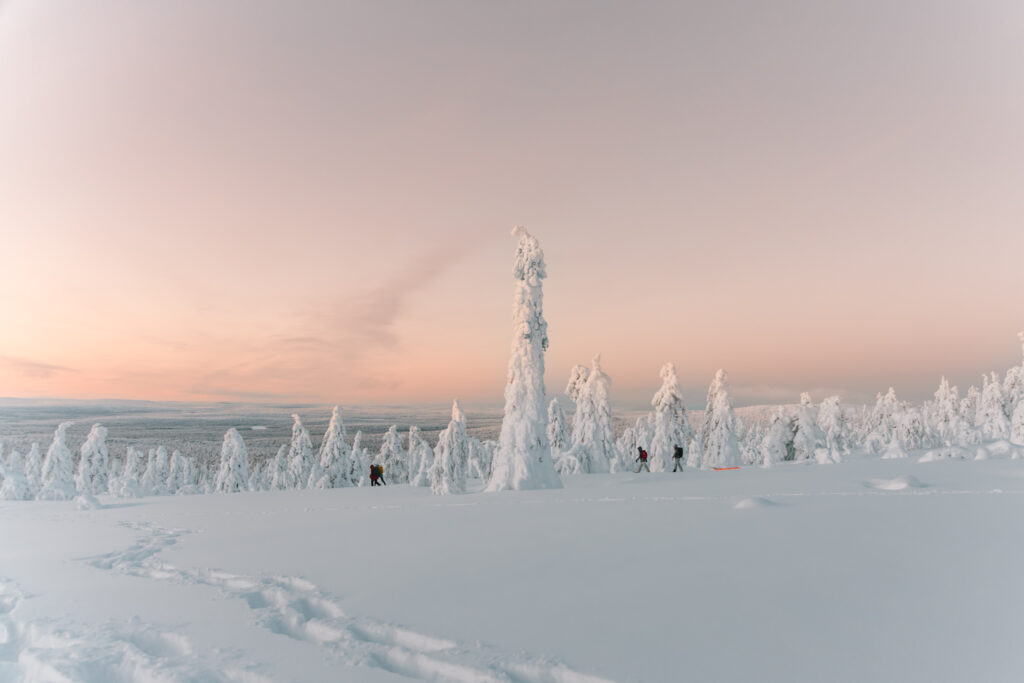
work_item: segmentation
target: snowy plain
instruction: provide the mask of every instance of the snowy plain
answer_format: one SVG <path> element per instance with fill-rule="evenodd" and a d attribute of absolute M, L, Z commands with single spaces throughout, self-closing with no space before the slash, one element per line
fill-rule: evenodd
<path fill-rule="evenodd" d="M 73 502 L 0 502 L 0 681 L 456 681 L 581 682 L 605 681 L 1020 681 L 1024 675 L 1024 590 L 1020 589 L 1024 563 L 1024 460 L 884 460 L 874 457 L 829 465 L 787 462 L 768 469 L 566 476 L 564 489 L 433 497 L 428 489 L 399 486 L 119 499 L 100 497 L 102 509 L 78 510 Z"/>

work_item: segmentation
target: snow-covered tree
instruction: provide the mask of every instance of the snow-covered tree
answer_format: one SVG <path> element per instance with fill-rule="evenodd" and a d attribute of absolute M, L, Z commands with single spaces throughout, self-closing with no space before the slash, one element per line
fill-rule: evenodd
<path fill-rule="evenodd" d="M 194 495 L 199 493 L 197 482 L 197 470 L 194 458 L 190 457 L 186 457 L 182 459 L 181 472 L 181 485 L 176 493 L 179 495 Z M 266 482 L 261 477 L 261 491 L 266 487 Z"/>
<path fill-rule="evenodd" d="M 1024 400 L 1018 403 L 1013 415 L 1011 427 L 1011 433 L 1010 440 L 1017 444 L 1024 445 Z"/>
<path fill-rule="evenodd" d="M 762 463 L 765 468 L 780 462 L 795 459 L 795 448 L 794 444 L 795 428 L 792 419 L 786 414 L 784 409 L 780 406 L 771 421 L 761 444 Z"/>
<path fill-rule="evenodd" d="M 818 426 L 824 436 L 824 445 L 832 462 L 840 462 L 850 451 L 850 444 L 849 425 L 841 405 L 839 396 L 832 396 L 825 399 L 820 406 L 818 413 Z"/>
<path fill-rule="evenodd" d="M 315 474 L 319 475 L 315 482 L 311 474 L 310 487 L 325 488 L 337 488 L 351 485 L 355 483 L 349 479 L 351 467 L 351 449 L 346 440 L 346 432 L 342 416 L 342 410 L 341 406 L 335 406 L 321 445 Z"/>
<path fill-rule="evenodd" d="M 141 483 L 142 472 L 141 461 L 141 453 L 133 446 L 129 445 L 126 450 L 125 461 L 120 475 L 113 480 L 111 486 L 111 493 L 121 498 L 135 498 L 143 495 Z"/>
<path fill-rule="evenodd" d="M 916 408 L 907 407 L 898 417 L 895 432 L 897 438 L 904 448 L 913 450 L 925 447 L 926 443 L 926 428 L 920 411 Z"/>
<path fill-rule="evenodd" d="M 434 463 L 434 451 L 422 436 L 420 428 L 415 426 L 411 426 L 407 437 L 410 475 L 410 485 L 416 487 L 427 486 L 431 485 L 430 472 Z"/>
<path fill-rule="evenodd" d="M 497 447 L 497 442 L 492 440 L 482 441 L 474 437 L 470 437 L 469 450 L 468 476 L 486 481 L 490 478 L 491 466 L 493 459 L 493 455 Z"/>
<path fill-rule="evenodd" d="M 266 478 L 266 474 L 272 461 L 268 461 L 262 464 L 257 462 L 250 463 L 248 483 L 248 491 L 262 491 L 267 489 L 268 485 Z"/>
<path fill-rule="evenodd" d="M 1019 364 L 1010 368 L 1004 377 L 1002 390 L 1004 399 L 1004 414 L 1012 418 L 1017 406 L 1024 400 L 1024 364 Z M 1019 332 L 1018 337 L 1022 344 L 1022 351 L 1024 351 L 1024 332 Z"/>
<path fill-rule="evenodd" d="M 17 501 L 30 500 L 30 489 L 24 474 L 24 465 L 20 454 L 17 450 L 13 450 L 8 459 L 6 465 L 0 468 L 2 472 L 2 483 L 0 483 L 0 500 Z M 0 456 L 0 463 L 4 462 Z"/>
<path fill-rule="evenodd" d="M 287 483 L 289 488 L 305 488 L 309 481 L 313 465 L 312 442 L 308 431 L 304 426 L 298 414 L 292 414 L 293 420 L 292 436 L 288 454 Z"/>
<path fill-rule="evenodd" d="M 491 478 L 487 486 L 487 491 L 551 488 L 560 488 L 562 483 L 554 468 L 547 436 L 547 404 L 544 381 L 544 354 L 548 347 L 547 324 L 543 316 L 542 280 L 546 277 L 546 269 L 542 250 L 536 238 L 518 225 L 512 233 L 519 238 L 513 273 L 516 284 L 513 309 L 513 337 L 505 395 L 505 409 L 499 440 L 499 449 L 495 456 Z"/>
<path fill-rule="evenodd" d="M 610 468 L 612 473 L 624 472 L 629 471 L 633 456 L 632 454 L 636 452 L 636 431 L 634 427 L 626 427 L 616 441 L 615 458 L 612 462 Z"/>
<path fill-rule="evenodd" d="M 976 417 L 981 395 L 977 386 L 970 386 L 960 404 L 960 415 L 962 419 L 970 425 L 974 424 Z"/>
<path fill-rule="evenodd" d="M 974 424 L 979 430 L 985 440 L 995 440 L 1008 438 L 1010 434 L 1010 423 L 1004 412 L 1004 399 L 1002 391 L 1002 386 L 995 372 L 989 376 L 983 376 L 983 386 Z"/>
<path fill-rule="evenodd" d="M 367 449 L 362 446 L 362 432 L 358 430 L 353 441 L 351 466 L 349 477 L 356 485 L 361 486 L 368 485 L 369 477 L 370 458 Z"/>
<path fill-rule="evenodd" d="M 42 461 L 39 444 L 34 441 L 31 445 L 29 453 L 25 460 L 25 477 L 28 490 L 28 499 L 35 499 L 38 495 L 42 487 Z"/>
<path fill-rule="evenodd" d="M 144 495 L 167 495 L 167 481 L 169 474 L 169 459 L 166 448 L 162 445 L 154 449 L 150 449 L 148 455 L 148 462 L 141 481 L 141 485 Z"/>
<path fill-rule="evenodd" d="M 735 435 L 735 417 L 728 382 L 727 373 L 719 368 L 709 388 L 706 407 L 701 435 L 703 456 L 702 466 L 706 468 L 739 466 L 741 462 L 741 455 Z"/>
<path fill-rule="evenodd" d="M 466 429 L 465 416 L 456 400 L 453 405 L 451 419 L 446 429 L 440 433 L 437 445 L 434 450 L 434 462 L 430 472 L 431 489 L 435 495 L 445 495 L 465 492 L 465 486 L 469 456 L 469 438 Z"/>
<path fill-rule="evenodd" d="M 864 440 L 865 449 L 876 453 L 881 452 L 886 448 L 895 433 L 900 414 L 904 410 L 904 406 L 897 398 L 894 388 L 890 387 L 886 395 L 878 394 L 875 406 L 868 419 L 867 426 L 868 432 Z"/>
<path fill-rule="evenodd" d="M 568 392 L 576 395 L 576 410 L 573 421 L 572 437 L 573 443 L 572 452 L 579 464 L 580 471 L 588 473 L 609 471 L 611 461 L 614 456 L 614 441 L 611 412 L 609 398 L 610 379 L 601 367 L 599 354 L 593 360 L 591 368 L 582 387 L 574 387 L 571 379 Z"/>
<path fill-rule="evenodd" d="M 564 410 L 557 398 L 553 398 L 550 402 L 548 408 L 548 436 L 551 447 L 554 454 L 560 453 L 568 450 L 571 446 L 571 440 Z"/>
<path fill-rule="evenodd" d="M 959 409 L 960 403 L 957 386 L 950 386 L 947 379 L 943 376 L 939 386 L 934 395 L 934 400 L 932 404 L 931 429 L 943 445 L 950 446 L 954 444 L 961 430 L 961 419 Z"/>
<path fill-rule="evenodd" d="M 824 448 L 825 436 L 817 424 L 817 412 L 814 407 L 810 395 L 804 391 L 800 398 L 800 404 L 797 409 L 794 423 L 795 431 L 793 442 L 795 451 L 795 460 L 815 460 L 818 449 Z"/>
<path fill-rule="evenodd" d="M 230 428 L 226 433 L 222 444 L 220 466 L 215 485 L 215 490 L 220 493 L 230 493 L 248 490 L 248 455 L 244 440 L 236 428 Z"/>
<path fill-rule="evenodd" d="M 265 475 L 267 481 L 267 485 L 270 490 L 284 490 L 290 488 L 290 484 L 288 472 L 288 445 L 281 444 L 274 458 L 268 461 L 268 470 Z"/>
<path fill-rule="evenodd" d="M 375 460 L 376 464 L 382 466 L 385 479 L 388 483 L 395 484 L 407 483 L 409 479 L 407 452 L 402 448 L 401 438 L 396 425 L 392 425 L 383 438 L 380 450 Z"/>
<path fill-rule="evenodd" d="M 107 493 L 109 486 L 109 471 L 108 467 L 109 455 L 106 443 L 107 429 L 100 424 L 94 424 L 86 440 L 81 447 L 78 469 L 75 480 L 78 491 L 94 495 Z"/>
<path fill-rule="evenodd" d="M 53 439 L 48 449 L 42 468 L 42 487 L 37 497 L 40 500 L 71 500 L 75 497 L 76 489 L 74 480 L 73 463 L 72 455 L 66 443 L 66 432 L 73 423 L 69 421 L 60 424 L 55 431 Z"/>
<path fill-rule="evenodd" d="M 188 465 L 186 459 L 178 450 L 174 450 L 171 455 L 169 461 L 167 488 L 168 494 L 173 495 L 177 494 L 180 490 L 188 485 L 187 478 L 187 471 Z"/>
<path fill-rule="evenodd" d="M 652 398 L 651 404 L 653 409 L 648 420 L 652 426 L 652 435 L 649 451 L 649 464 L 652 472 L 667 470 L 676 446 L 683 447 L 684 457 L 688 457 L 689 446 L 694 437 L 685 405 L 675 367 L 673 363 L 665 363 L 660 371 L 662 385 Z"/>

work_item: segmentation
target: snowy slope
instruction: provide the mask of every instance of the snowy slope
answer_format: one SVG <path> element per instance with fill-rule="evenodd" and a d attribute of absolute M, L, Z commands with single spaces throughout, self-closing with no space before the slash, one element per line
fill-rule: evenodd
<path fill-rule="evenodd" d="M 0 681 L 499 681 L 1019 681 L 1024 673 L 1024 592 L 1019 588 L 1024 564 L 1024 461 L 1014 460 L 917 462 L 870 459 L 829 466 L 785 464 L 768 470 L 567 476 L 565 489 L 435 497 L 425 488 L 398 487 L 291 491 L 116 500 L 102 497 L 104 509 L 78 511 L 72 503 L 0 503 Z"/>

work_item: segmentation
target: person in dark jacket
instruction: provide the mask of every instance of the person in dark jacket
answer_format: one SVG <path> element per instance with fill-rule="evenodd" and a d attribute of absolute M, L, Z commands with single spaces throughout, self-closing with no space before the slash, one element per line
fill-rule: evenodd
<path fill-rule="evenodd" d="M 371 486 L 375 486 L 386 485 L 383 475 L 383 465 L 375 465 L 371 464 L 370 468 Z"/>
<path fill-rule="evenodd" d="M 648 455 L 646 451 L 642 447 L 638 446 L 637 448 L 638 452 L 638 456 L 635 461 L 640 463 L 636 472 L 638 473 L 645 469 L 650 472 L 648 461 Z"/>
<path fill-rule="evenodd" d="M 676 472 L 677 470 L 681 472 L 683 471 L 682 459 L 683 455 L 683 450 L 681 446 L 675 445 L 673 456 L 672 456 L 674 464 L 672 472 Z"/>

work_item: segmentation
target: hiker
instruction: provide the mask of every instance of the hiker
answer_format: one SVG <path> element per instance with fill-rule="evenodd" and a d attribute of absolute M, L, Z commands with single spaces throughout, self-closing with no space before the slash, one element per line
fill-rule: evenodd
<path fill-rule="evenodd" d="M 371 486 L 375 486 L 386 485 L 386 482 L 383 477 L 383 469 L 382 465 L 375 465 L 371 464 L 370 469 Z"/>
<path fill-rule="evenodd" d="M 677 445 L 676 444 L 672 458 L 673 458 L 674 464 L 672 472 L 676 472 L 677 470 L 681 472 L 683 471 L 682 459 L 683 455 L 683 450 L 681 446 Z"/>
<path fill-rule="evenodd" d="M 635 471 L 638 473 L 645 469 L 650 472 L 648 461 L 648 454 L 642 447 L 638 446 L 637 449 L 639 454 L 635 461 L 640 462 L 638 469 Z"/>

